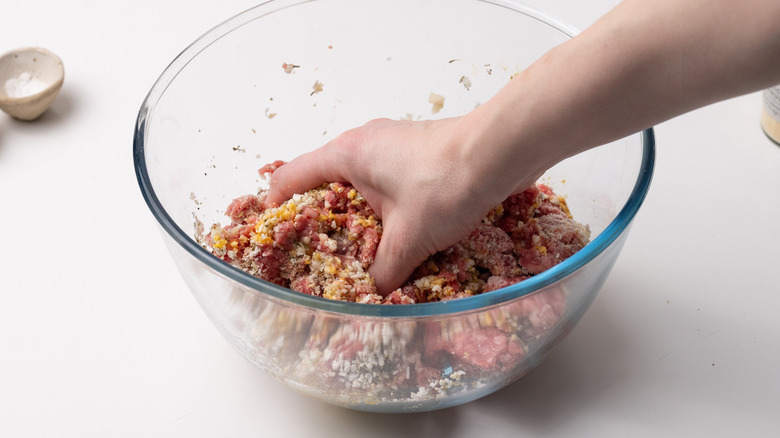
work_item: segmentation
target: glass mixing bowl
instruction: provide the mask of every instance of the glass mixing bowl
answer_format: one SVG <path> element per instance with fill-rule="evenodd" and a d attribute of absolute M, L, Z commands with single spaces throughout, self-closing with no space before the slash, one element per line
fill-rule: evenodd
<path fill-rule="evenodd" d="M 336 302 L 295 292 L 255 278 L 221 261 L 199 245 L 195 237 L 198 226 L 228 222 L 223 212 L 233 198 L 255 192 L 266 183 L 258 175 L 257 168 L 276 160 L 287 160 L 321 145 L 343 131 L 379 117 L 418 119 L 460 116 L 487 100 L 514 75 L 553 47 L 572 37 L 577 31 L 560 21 L 514 1 L 440 0 L 353 1 L 347 0 L 278 0 L 264 3 L 232 18 L 210 30 L 176 57 L 154 84 L 139 111 L 134 137 L 134 161 L 140 188 L 182 276 L 206 314 L 230 343 L 253 364 L 291 387 L 336 405 L 367 411 L 404 412 L 433 410 L 469 402 L 506 386 L 540 364 L 550 350 L 570 332 L 594 299 L 618 256 L 633 219 L 649 187 L 654 159 L 653 131 L 648 130 L 572 157 L 549 170 L 542 180 L 565 197 L 576 219 L 590 227 L 592 240 L 583 250 L 548 271 L 506 288 L 472 297 L 445 302 L 394 306 Z M 430 96 L 444 97 L 443 107 L 437 108 Z"/>

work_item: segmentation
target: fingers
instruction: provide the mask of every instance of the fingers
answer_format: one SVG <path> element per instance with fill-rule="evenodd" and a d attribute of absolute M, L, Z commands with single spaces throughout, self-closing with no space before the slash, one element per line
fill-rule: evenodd
<path fill-rule="evenodd" d="M 277 169 L 271 176 L 269 191 L 266 198 L 266 202 L 273 205 L 277 205 L 291 198 L 294 194 L 301 193 L 319 186 L 324 183 L 338 182 L 351 183 L 358 183 L 353 180 L 355 172 L 360 170 L 360 159 L 370 146 L 365 136 L 365 127 L 361 127 L 346 131 L 323 146 L 296 158 Z M 366 126 L 381 124 L 383 120 L 379 119 L 367 123 Z"/>
<path fill-rule="evenodd" d="M 469 232 L 480 219 L 478 209 L 468 209 L 465 215 L 461 208 L 471 185 L 455 169 L 460 169 L 459 164 L 446 166 L 452 151 L 454 118 L 433 122 L 408 122 L 379 119 L 369 122 L 365 125 L 345 132 L 324 146 L 301 156 L 278 168 L 272 175 L 266 202 L 270 205 L 279 205 L 294 195 L 317 187 L 324 183 L 339 182 L 352 184 L 361 194 L 383 223 L 383 232 L 369 273 L 374 277 L 378 292 L 385 296 L 400 287 L 426 258 L 437 251 L 445 248 Z M 435 222 L 433 216 L 458 218 L 443 222 Z"/>
<path fill-rule="evenodd" d="M 334 147 L 329 149 L 327 145 L 308 153 L 300 156 L 278 168 L 271 176 L 266 202 L 271 205 L 278 205 L 291 198 L 294 194 L 301 193 L 317 187 L 326 182 L 342 182 L 348 180 L 343 173 L 343 161 L 333 157 L 340 155 Z"/>

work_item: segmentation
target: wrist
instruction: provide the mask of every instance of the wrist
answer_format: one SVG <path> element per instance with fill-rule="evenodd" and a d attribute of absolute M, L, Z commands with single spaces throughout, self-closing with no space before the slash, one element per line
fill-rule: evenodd
<path fill-rule="evenodd" d="M 557 138 L 561 133 L 554 127 L 545 125 L 551 123 L 551 118 L 538 113 L 547 109 L 534 90 L 527 90 L 522 73 L 490 100 L 466 115 L 459 120 L 458 132 L 462 159 L 470 171 L 473 183 L 478 185 L 482 194 L 494 193 L 498 196 L 503 196 L 500 201 L 517 190 L 526 188 L 531 185 L 550 167 L 573 153 L 563 148 Z"/>

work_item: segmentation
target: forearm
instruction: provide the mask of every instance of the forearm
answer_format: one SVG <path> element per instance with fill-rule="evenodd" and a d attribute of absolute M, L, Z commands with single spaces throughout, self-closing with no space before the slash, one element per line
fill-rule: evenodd
<path fill-rule="evenodd" d="M 780 33 L 777 20 L 780 15 L 780 2 L 772 0 L 626 0 L 582 34 L 554 49 L 516 77 L 492 99 L 464 119 L 469 137 L 465 147 L 478 169 L 481 165 L 514 178 L 513 169 L 522 168 L 524 173 L 537 172 L 581 151 L 609 142 L 707 104 L 760 89 L 780 82 Z M 501 181 L 505 191 L 512 181 Z M 485 144 L 490 144 L 490 154 L 485 154 Z"/>
<path fill-rule="evenodd" d="M 383 234 L 371 272 L 381 293 L 387 293 L 398 287 L 427 256 L 446 248 L 472 231 L 486 213 L 510 194 L 531 185 L 547 168 L 578 152 L 615 140 L 700 106 L 780 82 L 780 36 L 775 23 L 780 14 L 780 0 L 627 0 L 584 33 L 552 50 L 520 74 L 490 100 L 463 117 L 420 122 L 376 120 L 342 134 L 323 147 L 297 158 L 274 173 L 266 202 L 277 203 L 324 182 L 343 181 L 353 183 L 383 221 Z M 431 210 L 448 221 L 431 221 Z"/>

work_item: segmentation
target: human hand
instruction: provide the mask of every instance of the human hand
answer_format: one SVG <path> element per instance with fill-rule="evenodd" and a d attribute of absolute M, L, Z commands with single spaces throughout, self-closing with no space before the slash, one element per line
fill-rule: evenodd
<path fill-rule="evenodd" d="M 776 84 L 780 70 L 776 55 L 780 49 L 776 18 L 780 3 L 771 0 L 688 2 L 669 0 L 627 0 L 577 37 L 553 49 L 512 79 L 504 89 L 463 117 L 432 121 L 407 121 L 375 120 L 349 131 L 320 148 L 287 163 L 273 173 L 267 201 L 274 204 L 327 182 L 349 182 L 360 192 L 382 220 L 384 229 L 371 272 L 380 293 L 386 294 L 399 287 L 425 258 L 465 237 L 492 207 L 534 183 L 549 167 L 566 158 L 593 147 L 613 141 L 703 105 Z M 702 3 L 713 3 L 704 9 Z"/>
<path fill-rule="evenodd" d="M 462 117 L 435 121 L 398 121 L 378 119 L 344 133 L 322 147 L 295 159 L 277 169 L 272 175 L 266 201 L 271 204 L 282 203 L 296 193 L 301 193 L 327 182 L 348 182 L 358 190 L 382 220 L 383 233 L 374 262 L 368 272 L 375 277 L 378 292 L 385 295 L 398 288 L 429 255 L 449 247 L 472 231 L 489 210 L 499 204 L 516 188 L 522 190 L 532 183 L 533 178 L 523 186 L 503 189 L 494 186 L 475 164 L 468 142 L 467 124 Z"/>

